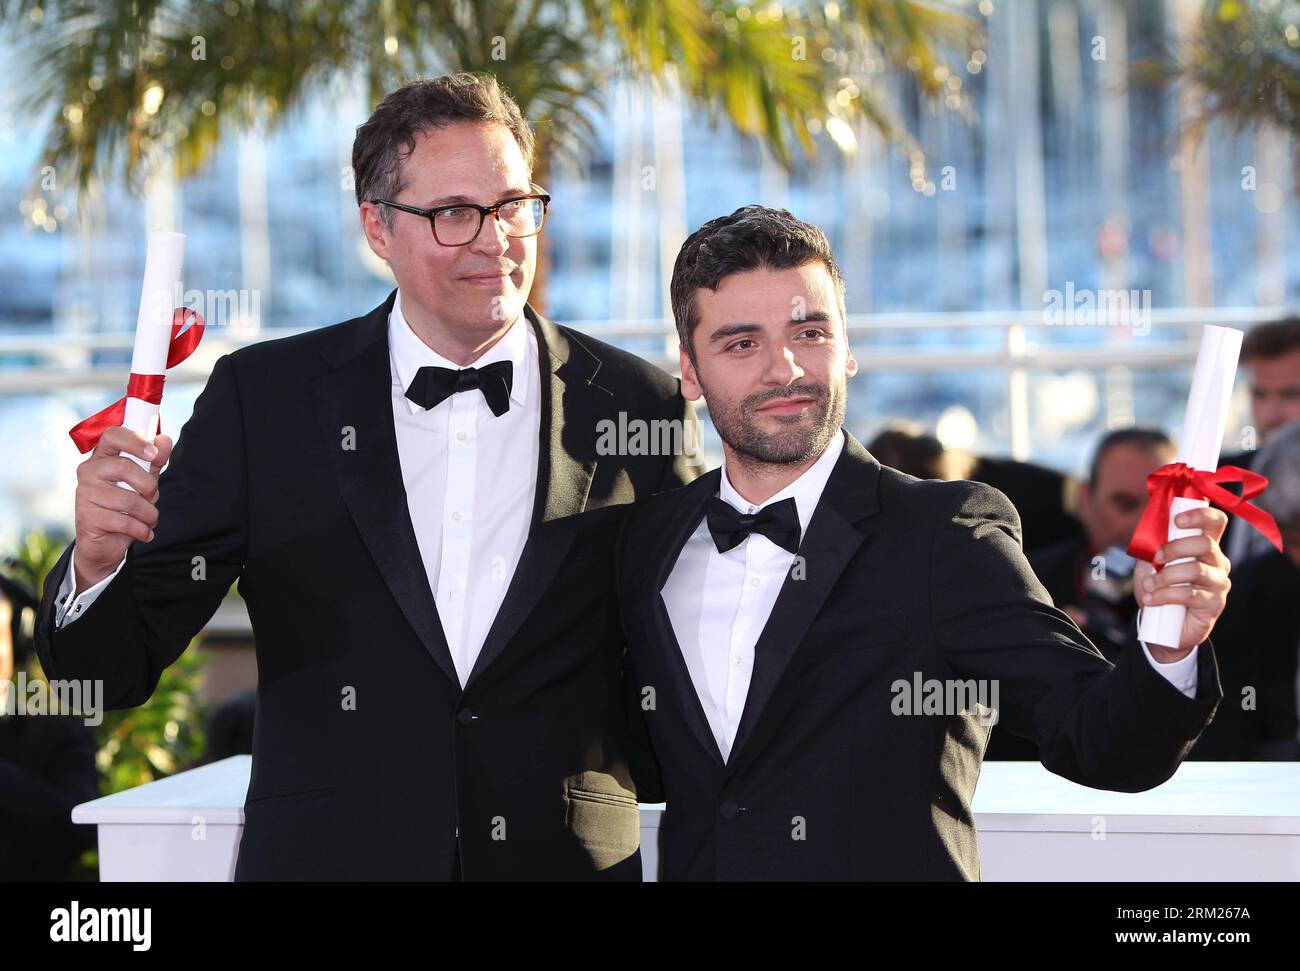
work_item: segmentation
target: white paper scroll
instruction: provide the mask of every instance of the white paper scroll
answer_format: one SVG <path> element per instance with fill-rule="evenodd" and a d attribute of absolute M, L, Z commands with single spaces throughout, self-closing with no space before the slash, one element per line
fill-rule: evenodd
<path fill-rule="evenodd" d="M 1186 409 L 1182 435 L 1176 460 L 1198 470 L 1211 471 L 1217 470 L 1243 335 L 1238 329 L 1205 325 Z M 1143 642 L 1174 648 L 1179 646 L 1186 610 L 1182 605 L 1168 604 L 1145 608 L 1140 613 L 1138 635 Z M 1177 497 L 1172 500 L 1169 521 L 1168 540 L 1200 535 L 1201 530 L 1177 528 L 1174 520 L 1182 511 L 1208 506 L 1207 500 Z M 1190 558 L 1183 558 L 1172 563 L 1188 562 Z"/>
<path fill-rule="evenodd" d="M 149 232 L 144 276 L 132 355 L 131 372 L 137 374 L 161 375 L 165 373 L 171 339 L 173 314 L 177 307 L 178 284 L 181 280 L 186 236 L 182 234 L 160 230 L 153 230 Z M 137 398 L 127 396 L 122 426 L 151 441 L 158 434 L 160 406 Z M 145 470 L 150 469 L 151 462 L 127 455 Z M 118 482 L 119 487 L 130 488 L 126 483 Z"/>

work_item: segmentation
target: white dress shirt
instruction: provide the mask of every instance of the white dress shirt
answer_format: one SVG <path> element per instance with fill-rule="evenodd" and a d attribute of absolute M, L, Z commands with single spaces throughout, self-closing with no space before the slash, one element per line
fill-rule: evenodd
<path fill-rule="evenodd" d="M 746 700 L 754 664 L 754 649 L 796 556 L 757 532 L 726 553 L 719 553 L 704 518 L 684 545 L 663 589 L 664 601 L 693 684 L 724 760 L 729 756 Z M 718 495 L 742 514 L 753 514 L 765 506 L 794 497 L 801 531 L 805 534 L 818 501 L 843 448 L 843 433 L 837 435 L 819 458 L 794 481 L 760 505 L 749 504 L 729 483 L 725 455 Z"/>
<path fill-rule="evenodd" d="M 754 664 L 754 650 L 796 556 L 756 532 L 728 552 L 719 554 L 704 517 L 683 548 L 662 590 L 665 606 L 698 697 L 724 760 L 730 755 L 746 700 Z M 718 495 L 742 514 L 754 514 L 764 507 L 791 497 L 795 500 L 801 532 L 804 536 L 844 443 L 842 432 L 801 476 L 760 505 L 747 502 L 730 484 L 724 455 Z M 1156 662 L 1143 644 L 1144 653 L 1155 669 L 1190 698 L 1196 693 L 1196 647 L 1182 660 L 1166 664 Z"/>
<path fill-rule="evenodd" d="M 420 366 L 459 367 L 432 350 L 413 332 L 402 313 L 399 290 L 388 323 L 392 405 L 399 458 L 410 516 L 426 572 L 461 685 L 465 684 L 503 600 L 528 536 L 536 490 L 541 412 L 540 364 L 536 338 L 522 312 L 503 337 L 472 365 L 478 367 L 506 359 L 513 364 L 510 410 L 495 417 L 479 390 L 456 393 L 428 410 L 404 397 Z M 79 618 L 122 567 L 126 556 L 114 572 L 74 598 L 75 551 L 57 599 L 56 627 Z"/>
<path fill-rule="evenodd" d="M 465 684 L 502 602 L 527 539 L 531 521 L 537 477 L 541 407 L 539 356 L 534 333 L 522 313 L 498 342 L 473 364 L 476 368 L 507 359 L 514 365 L 510 410 L 494 417 L 480 391 L 455 393 L 429 411 L 404 397 L 420 366 L 459 367 L 430 349 L 413 333 L 400 314 L 400 291 L 390 321 L 393 379 L 392 390 L 397 441 L 409 511 L 436 605 L 461 684 Z"/>

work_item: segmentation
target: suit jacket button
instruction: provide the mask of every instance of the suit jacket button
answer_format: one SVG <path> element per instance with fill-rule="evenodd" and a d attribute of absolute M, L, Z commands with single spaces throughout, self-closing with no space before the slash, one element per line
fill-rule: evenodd
<path fill-rule="evenodd" d="M 720 805 L 719 810 L 721 817 L 728 820 L 734 820 L 740 815 L 741 807 L 735 802 L 731 800 L 727 800 Z"/>
<path fill-rule="evenodd" d="M 477 716 L 467 709 L 462 709 L 457 714 L 457 720 L 460 725 L 467 726 L 477 719 Z"/>

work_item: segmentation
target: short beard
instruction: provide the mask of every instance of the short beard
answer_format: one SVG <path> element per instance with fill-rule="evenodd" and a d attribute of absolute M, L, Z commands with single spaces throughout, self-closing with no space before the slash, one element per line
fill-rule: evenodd
<path fill-rule="evenodd" d="M 761 471 L 761 467 L 800 465 L 811 461 L 821 454 L 839 431 L 846 413 L 847 386 L 842 380 L 838 385 L 824 385 L 813 382 L 804 382 L 772 391 L 757 392 L 746 397 L 735 408 L 709 401 L 709 413 L 713 424 L 723 442 L 732 450 L 737 463 L 753 471 Z M 755 409 L 772 401 L 796 396 L 807 396 L 816 399 L 809 407 L 813 417 L 812 428 L 800 423 L 770 434 L 762 430 L 751 420 Z"/>

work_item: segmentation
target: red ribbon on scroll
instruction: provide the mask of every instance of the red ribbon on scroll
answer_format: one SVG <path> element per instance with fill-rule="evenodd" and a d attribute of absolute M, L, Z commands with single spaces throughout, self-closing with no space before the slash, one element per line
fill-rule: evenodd
<path fill-rule="evenodd" d="M 1170 505 L 1175 497 L 1205 499 L 1245 521 L 1261 532 L 1281 552 L 1283 548 L 1280 532 L 1275 519 L 1267 512 L 1250 504 L 1249 500 L 1263 493 L 1268 484 L 1266 476 L 1235 466 L 1224 466 L 1215 471 L 1196 470 L 1183 463 L 1172 463 L 1161 467 L 1147 477 L 1147 487 L 1150 498 L 1128 548 L 1128 553 L 1138 559 L 1152 563 L 1157 550 L 1168 541 Z M 1238 496 L 1221 487 L 1221 483 L 1242 483 L 1242 495 Z"/>
<path fill-rule="evenodd" d="M 74 426 L 69 433 L 81 453 L 89 452 L 96 447 L 106 428 L 120 426 L 124 420 L 127 397 L 132 397 L 154 404 L 161 404 L 165 374 L 149 375 L 132 372 L 129 377 L 126 393 L 124 397 Z M 174 313 L 166 367 L 170 368 L 182 362 L 190 356 L 200 343 L 205 325 L 202 315 L 189 308 L 179 308 Z M 183 330 L 188 322 L 190 327 Z"/>

